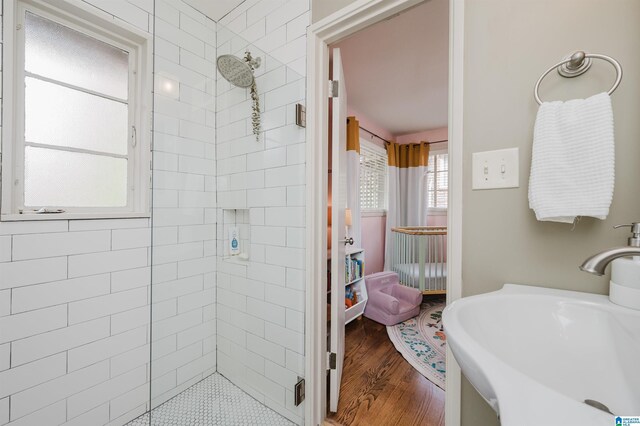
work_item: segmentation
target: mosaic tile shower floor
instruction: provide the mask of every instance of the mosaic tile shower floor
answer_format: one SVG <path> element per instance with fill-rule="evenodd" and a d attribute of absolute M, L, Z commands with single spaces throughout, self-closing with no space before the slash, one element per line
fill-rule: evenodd
<path fill-rule="evenodd" d="M 296 425 L 254 399 L 221 375 L 215 373 L 179 394 L 175 397 L 156 408 L 151 412 L 151 424 L 148 412 L 130 422 L 125 426 L 180 426 L 247 426 L 251 425 L 270 426 L 294 426 Z"/>

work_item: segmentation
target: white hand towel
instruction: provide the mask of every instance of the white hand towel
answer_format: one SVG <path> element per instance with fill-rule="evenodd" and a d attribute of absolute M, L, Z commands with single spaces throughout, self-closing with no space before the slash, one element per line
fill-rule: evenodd
<path fill-rule="evenodd" d="M 611 101 L 608 93 L 601 93 L 586 99 L 579 99 L 568 101 L 545 102 L 540 106 L 535 123 L 531 170 L 529 182 L 529 206 L 534 210 L 538 220 L 571 223 L 579 216 L 589 216 L 604 220 L 608 214 L 613 195 L 614 185 L 614 125 Z"/>

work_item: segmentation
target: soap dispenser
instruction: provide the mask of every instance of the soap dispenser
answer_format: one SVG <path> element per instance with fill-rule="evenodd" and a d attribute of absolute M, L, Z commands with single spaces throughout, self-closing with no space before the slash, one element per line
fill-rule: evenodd
<path fill-rule="evenodd" d="M 640 310 L 640 256 L 635 256 L 629 257 L 621 257 L 614 259 L 611 263 L 611 274 L 609 298 L 614 303 L 626 307 Z M 634 223 L 630 225 L 617 225 L 615 228 L 630 226 L 632 234 L 628 240 L 628 245 L 632 247 L 640 247 L 640 224 Z"/>

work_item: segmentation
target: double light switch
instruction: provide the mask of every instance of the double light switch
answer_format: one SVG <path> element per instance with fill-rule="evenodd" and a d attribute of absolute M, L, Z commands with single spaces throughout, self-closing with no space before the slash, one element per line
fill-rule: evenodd
<path fill-rule="evenodd" d="M 472 189 L 477 190 L 503 188 L 512 188 L 519 187 L 519 163 L 518 159 L 519 153 L 519 148 L 506 149 L 473 153 L 472 156 Z"/>

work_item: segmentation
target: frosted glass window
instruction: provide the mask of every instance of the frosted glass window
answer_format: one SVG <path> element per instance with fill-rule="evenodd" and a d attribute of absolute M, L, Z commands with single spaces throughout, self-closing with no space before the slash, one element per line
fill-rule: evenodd
<path fill-rule="evenodd" d="M 25 81 L 25 139 L 27 143 L 34 143 L 78 148 L 95 151 L 126 155 L 128 147 L 128 108 L 127 104 L 58 85 L 27 77 Z"/>
<path fill-rule="evenodd" d="M 25 207 L 38 207 L 42 206 L 63 207 L 122 207 L 127 205 L 127 163 L 126 159 L 26 146 L 25 151 L 25 168 L 24 203 Z"/>
<path fill-rule="evenodd" d="M 64 9 L 59 9 L 56 1 L 18 0 L 12 3 L 12 12 L 2 16 L 5 27 L 16 29 L 15 36 L 0 49 L 13 65 L 12 81 L 2 87 L 4 104 L 1 109 L 4 123 L 15 124 L 3 127 L 2 152 L 12 153 L 3 158 L 1 188 L 0 220 L 46 220 L 136 217 L 149 215 L 150 152 L 152 87 L 152 68 L 153 36 L 138 31 L 98 9 L 85 7 L 82 2 L 67 2 Z"/>
<path fill-rule="evenodd" d="M 119 48 L 35 14 L 27 12 L 25 19 L 25 70 L 28 72 L 124 100 L 128 99 L 129 53 Z"/>

